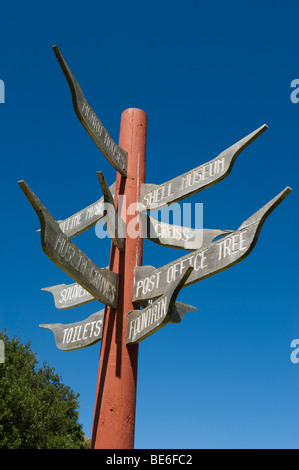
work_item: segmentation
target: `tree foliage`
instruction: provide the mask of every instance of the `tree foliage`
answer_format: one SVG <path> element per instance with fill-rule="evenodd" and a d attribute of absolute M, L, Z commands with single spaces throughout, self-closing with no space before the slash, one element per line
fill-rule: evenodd
<path fill-rule="evenodd" d="M 30 342 L 23 344 L 17 336 L 9 336 L 5 328 L 0 334 L 0 339 L 4 341 L 5 349 L 5 362 L 0 364 L 0 449 L 78 449 L 87 447 L 82 427 L 78 422 L 79 415 L 78 410 L 79 406 L 78 397 L 71 388 L 63 384 L 58 374 L 45 361 L 39 369 L 36 355 L 30 348 Z"/>

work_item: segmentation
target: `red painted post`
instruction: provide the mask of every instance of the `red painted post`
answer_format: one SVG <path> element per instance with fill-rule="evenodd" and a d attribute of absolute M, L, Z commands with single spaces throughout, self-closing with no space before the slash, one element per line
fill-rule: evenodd
<path fill-rule="evenodd" d="M 99 365 L 91 442 L 91 449 L 132 449 L 134 445 L 136 396 L 138 355 L 138 345 L 126 345 L 128 311 L 134 309 L 132 302 L 134 275 L 134 267 L 142 264 L 142 255 L 143 241 L 141 237 L 132 238 L 127 232 L 124 252 L 120 252 L 111 242 L 110 269 L 119 273 L 119 293 L 117 310 L 106 306 L 105 318 Z M 127 179 L 117 174 L 115 200 L 117 205 L 119 195 L 123 194 L 127 204 L 123 204 L 121 216 L 128 226 L 135 226 L 137 211 L 133 210 L 128 213 L 125 209 L 140 200 L 140 185 L 145 182 L 145 165 L 147 117 L 143 110 L 131 108 L 122 113 L 120 130 L 119 145 L 128 152 Z"/>

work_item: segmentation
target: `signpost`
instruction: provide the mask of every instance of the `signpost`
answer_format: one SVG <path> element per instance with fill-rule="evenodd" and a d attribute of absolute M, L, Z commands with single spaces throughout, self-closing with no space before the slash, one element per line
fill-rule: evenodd
<path fill-rule="evenodd" d="M 101 197 L 99 200 L 80 211 L 73 215 L 62 221 L 61 220 L 57 221 L 61 230 L 69 239 L 80 234 L 93 226 L 102 219 L 104 218 L 104 197 Z M 115 182 L 109 188 L 110 192 L 114 197 L 115 189 Z"/>
<path fill-rule="evenodd" d="M 74 109 L 78 118 L 88 133 L 110 163 L 121 175 L 126 176 L 127 172 L 127 152 L 122 148 L 116 144 L 95 113 L 85 98 L 83 93 L 78 83 L 56 45 L 52 47 L 70 87 Z"/>
<path fill-rule="evenodd" d="M 163 295 L 157 300 L 142 310 L 134 310 L 128 314 L 127 344 L 131 344 L 138 343 L 154 333 L 164 326 L 170 319 L 172 309 L 175 303 L 175 300 L 180 290 L 192 272 L 193 268 L 189 266 L 178 279 L 169 286 L 167 288 L 164 295 Z"/>
<path fill-rule="evenodd" d="M 104 309 L 103 309 L 90 316 L 86 319 L 79 322 L 68 324 L 41 324 L 40 327 L 52 330 L 54 334 L 56 346 L 63 351 L 71 351 L 84 348 L 93 345 L 102 339 L 104 315 Z"/>
<path fill-rule="evenodd" d="M 140 201 L 146 210 L 152 210 L 160 208 L 181 200 L 213 185 L 225 178 L 229 175 L 236 159 L 241 152 L 260 135 L 268 128 L 266 124 L 259 128 L 236 143 L 221 153 L 214 159 L 187 172 L 171 180 L 159 185 L 151 184 L 143 184 L 141 187 L 141 197 Z"/>
<path fill-rule="evenodd" d="M 103 269 L 99 268 L 71 241 L 67 237 L 60 229 L 58 224 L 49 212 L 24 181 L 19 181 L 19 184 L 39 217 L 41 225 L 41 242 L 43 250 L 47 256 L 65 272 L 81 285 L 98 300 L 113 307 L 116 307 L 118 296 L 118 275 L 107 269 Z"/>
<path fill-rule="evenodd" d="M 83 305 L 90 302 L 97 300 L 78 283 L 69 284 L 69 285 L 63 284 L 42 288 L 43 291 L 52 293 L 54 298 L 55 307 L 61 310 L 64 310 Z M 179 323 L 187 312 L 193 310 L 197 310 L 197 308 L 186 304 L 181 302 L 176 302 L 172 308 L 169 323 L 175 324 Z M 142 303 L 147 305 L 149 303 L 146 301 Z"/>
<path fill-rule="evenodd" d="M 232 232 L 231 230 L 203 229 L 194 229 L 161 222 L 146 214 L 142 213 L 140 214 L 145 233 L 147 234 L 147 238 L 160 245 L 177 249 L 188 250 L 196 250 L 211 243 L 214 239 Z"/>
<path fill-rule="evenodd" d="M 41 228 L 41 246 L 46 255 L 76 282 L 71 285 L 62 284 L 42 289 L 53 294 L 56 307 L 61 310 L 79 306 L 98 300 L 106 307 L 80 322 L 65 324 L 40 324 L 41 328 L 52 329 L 58 349 L 69 351 L 84 348 L 102 340 L 97 382 L 91 443 L 91 448 L 120 449 L 134 448 L 134 441 L 137 374 L 139 343 L 153 334 L 168 323 L 179 324 L 186 313 L 197 308 L 175 300 L 180 289 L 207 278 L 231 267 L 249 255 L 255 246 L 264 222 L 269 215 L 291 191 L 288 186 L 259 210 L 243 222 L 237 230 L 193 229 L 157 221 L 144 212 L 161 208 L 183 199 L 215 184 L 228 176 L 238 155 L 266 129 L 265 124 L 224 151 L 214 159 L 160 185 L 145 184 L 145 161 L 147 117 L 142 110 L 131 108 L 122 113 L 119 141 L 119 146 L 113 140 L 86 100 L 79 85 L 58 49 L 55 45 L 54 51 L 70 86 L 75 112 L 89 134 L 117 172 L 116 182 L 108 187 L 102 172 L 97 172 L 104 196 L 98 201 L 63 221 L 57 222 L 29 187 L 22 179 L 19 184 L 39 217 Z M 109 268 L 98 268 L 70 239 L 86 230 L 103 218 L 112 239 Z M 190 250 L 190 253 L 159 268 L 151 266 L 142 266 L 143 235 L 162 246 Z M 127 229 L 132 222 L 138 226 L 137 236 L 131 237 Z M 127 208 L 140 204 L 137 218 Z M 120 195 L 126 197 L 126 206 L 118 207 Z"/>
<path fill-rule="evenodd" d="M 114 203 L 114 197 L 110 191 L 102 172 L 97 172 L 98 177 L 101 185 L 104 196 L 105 209 L 105 223 L 109 234 L 113 242 L 120 251 L 123 251 L 125 242 L 126 234 L 126 226 L 124 222 L 119 215 Z"/>
<path fill-rule="evenodd" d="M 97 300 L 93 296 L 78 283 L 74 283 L 69 285 L 63 284 L 42 288 L 43 291 L 52 293 L 54 298 L 55 307 L 62 310 L 71 308 L 91 302 Z"/>
<path fill-rule="evenodd" d="M 157 269 L 147 266 L 135 268 L 135 279 L 133 299 L 134 302 L 156 297 L 163 294 L 168 285 L 175 281 L 182 271 L 187 266 L 193 266 L 194 270 L 186 282 L 183 287 L 187 286 L 211 276 L 225 270 L 241 261 L 250 254 L 256 243 L 264 222 L 269 215 L 292 190 L 288 187 L 280 193 L 258 211 L 242 223 L 239 229 L 223 238 L 178 259 L 162 267 Z"/>

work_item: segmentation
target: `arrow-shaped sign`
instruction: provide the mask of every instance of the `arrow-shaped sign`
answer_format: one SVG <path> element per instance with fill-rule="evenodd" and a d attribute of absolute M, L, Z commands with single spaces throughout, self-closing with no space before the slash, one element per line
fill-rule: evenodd
<path fill-rule="evenodd" d="M 55 324 L 41 324 L 40 327 L 50 329 L 54 334 L 56 345 L 59 349 L 66 351 L 70 351 L 87 347 L 96 343 L 102 339 L 104 315 L 105 309 L 103 309 L 90 316 L 85 320 L 69 324 L 63 324 L 59 323 Z"/>
<path fill-rule="evenodd" d="M 204 164 L 169 181 L 159 185 L 151 184 L 141 184 L 141 197 L 140 201 L 144 206 L 144 210 L 157 209 L 181 200 L 215 184 L 221 180 L 228 176 L 238 155 L 252 142 L 267 129 L 267 125 L 264 125 L 259 128 L 236 143 L 221 153 L 214 159 Z"/>
<path fill-rule="evenodd" d="M 57 221 L 61 229 L 69 239 L 80 234 L 93 226 L 103 218 L 104 218 L 104 197 L 101 197 L 99 200 L 64 220 Z M 115 182 L 109 188 L 111 194 L 114 196 L 115 192 Z"/>
<path fill-rule="evenodd" d="M 83 305 L 90 302 L 97 300 L 78 283 L 74 283 L 69 285 L 63 284 L 47 287 L 42 289 L 43 291 L 52 293 L 53 295 L 56 308 L 64 310 Z M 171 315 L 169 322 L 175 324 L 180 323 L 185 314 L 189 311 L 197 310 L 197 308 L 181 302 L 175 302 Z M 150 301 L 143 301 L 144 306 L 147 306 Z"/>
<path fill-rule="evenodd" d="M 185 268 L 181 275 L 171 284 L 165 289 L 164 294 L 157 300 L 142 310 L 134 310 L 129 312 L 128 317 L 127 344 L 133 344 L 138 343 L 154 333 L 165 325 L 170 319 L 171 313 L 175 304 L 176 298 L 180 290 L 184 285 L 194 269 L 190 266 Z"/>
<path fill-rule="evenodd" d="M 168 286 L 175 282 L 187 265 L 193 266 L 194 270 L 183 287 L 187 286 L 204 279 L 229 268 L 247 257 L 253 249 L 256 243 L 263 224 L 268 216 L 290 192 L 291 188 L 287 187 L 274 198 L 254 214 L 242 223 L 238 230 L 202 248 L 180 258 L 160 268 L 156 269 L 150 266 L 135 267 L 135 276 L 133 302 L 135 302 L 158 297 L 164 293 Z"/>
<path fill-rule="evenodd" d="M 58 220 L 57 222 L 60 228 L 65 235 L 69 238 L 71 238 L 80 234 L 93 226 L 102 219 L 104 218 L 104 195 L 99 200 L 64 220 Z M 115 191 L 115 187 L 116 183 L 114 182 L 109 188 L 110 192 L 114 199 Z M 39 228 L 36 232 L 40 232 Z"/>
<path fill-rule="evenodd" d="M 116 144 L 95 113 L 85 98 L 83 93 L 78 83 L 56 45 L 52 47 L 70 87 L 74 109 L 78 118 L 88 133 L 110 163 L 117 171 L 124 176 L 126 176 L 127 170 L 127 152 L 122 148 Z"/>
<path fill-rule="evenodd" d="M 114 203 L 114 197 L 110 191 L 102 172 L 97 172 L 98 177 L 102 188 L 105 206 L 105 223 L 108 232 L 113 242 L 118 248 L 122 252 L 124 249 L 126 234 L 126 226 L 124 222 L 119 215 Z"/>
<path fill-rule="evenodd" d="M 203 229 L 194 229 L 170 224 L 158 221 L 152 217 L 144 213 L 140 213 L 140 217 L 143 225 L 144 233 L 147 233 L 147 238 L 156 243 L 165 246 L 178 249 L 187 250 L 196 250 L 211 243 L 216 238 L 234 232 L 231 230 Z"/>
<path fill-rule="evenodd" d="M 56 308 L 63 310 L 68 309 L 88 303 L 96 300 L 93 296 L 78 283 L 74 283 L 72 284 L 63 284 L 42 288 L 43 291 L 52 293 L 53 295 Z"/>
<path fill-rule="evenodd" d="M 42 248 L 46 255 L 57 265 L 83 287 L 98 300 L 115 308 L 117 306 L 118 292 L 118 275 L 108 269 L 101 269 L 89 258 L 62 232 L 54 218 L 24 181 L 19 181 L 20 186 L 39 217 L 41 228 L 41 242 Z"/>

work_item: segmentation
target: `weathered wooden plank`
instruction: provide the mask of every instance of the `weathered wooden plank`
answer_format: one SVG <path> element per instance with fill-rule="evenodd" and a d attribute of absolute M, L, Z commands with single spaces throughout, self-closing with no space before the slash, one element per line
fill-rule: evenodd
<path fill-rule="evenodd" d="M 65 235 L 69 238 L 71 238 L 80 234 L 93 226 L 98 222 L 104 218 L 104 195 L 99 200 L 64 220 L 58 220 L 57 222 L 60 228 Z M 115 181 L 109 188 L 111 194 L 114 199 L 115 191 Z M 39 228 L 36 232 L 40 232 Z"/>
<path fill-rule="evenodd" d="M 85 320 L 69 324 L 63 324 L 59 323 L 55 324 L 40 324 L 40 328 L 50 329 L 54 334 L 56 346 L 61 350 L 66 351 L 71 351 L 84 348 L 93 345 L 102 339 L 104 316 L 105 309 L 103 309 L 90 316 Z"/>
<path fill-rule="evenodd" d="M 42 289 L 43 291 L 52 293 L 54 298 L 55 307 L 62 310 L 68 309 L 91 302 L 96 300 L 93 296 L 78 283 L 74 283 L 72 284 L 62 284 L 54 286 L 50 286 Z"/>
<path fill-rule="evenodd" d="M 176 298 L 180 290 L 191 274 L 194 268 L 190 266 L 185 268 L 179 277 L 165 289 L 164 294 L 157 300 L 142 310 L 134 310 L 128 313 L 127 344 L 133 344 L 138 343 L 154 333 L 164 326 L 170 319 L 172 309 L 174 307 Z"/>
<path fill-rule="evenodd" d="M 145 184 L 141 185 L 141 197 L 140 202 L 144 205 L 144 209 L 149 210 L 154 210 L 166 206 L 183 199 L 211 186 L 222 180 L 229 175 L 236 159 L 239 154 L 252 142 L 267 129 L 267 125 L 264 125 L 259 128 L 242 139 L 221 153 L 214 159 L 160 185 L 152 184 Z"/>
<path fill-rule="evenodd" d="M 118 289 L 118 275 L 108 269 L 101 269 L 88 257 L 62 232 L 54 218 L 24 181 L 19 181 L 19 184 L 38 216 L 41 224 L 41 242 L 42 248 L 46 255 L 58 266 L 98 300 L 113 307 L 117 307 Z"/>
<path fill-rule="evenodd" d="M 96 300 L 93 296 L 77 283 L 71 284 L 62 284 L 54 286 L 47 287 L 42 289 L 43 291 L 52 293 L 53 295 L 56 308 L 63 310 L 72 308 L 83 305 Z M 197 308 L 181 302 L 175 302 L 171 315 L 169 322 L 174 324 L 179 323 L 187 312 L 197 310 Z M 150 301 L 142 301 L 143 307 L 146 307 Z"/>
<path fill-rule="evenodd" d="M 126 176 L 127 170 L 127 153 L 124 149 L 117 145 L 107 131 L 98 117 L 85 98 L 80 86 L 74 76 L 59 50 L 57 46 L 53 46 L 53 50 L 56 56 L 66 78 L 70 88 L 74 109 L 78 118 L 88 133 L 110 163 L 121 175 Z"/>
<path fill-rule="evenodd" d="M 160 245 L 177 249 L 188 250 L 196 250 L 203 246 L 210 244 L 214 239 L 233 232 L 232 230 L 202 229 L 195 229 L 179 226 L 158 221 L 147 214 L 140 213 L 140 217 L 143 225 L 143 233 L 145 233 L 148 239 Z"/>
<path fill-rule="evenodd" d="M 140 301 L 157 297 L 165 292 L 165 289 L 175 281 L 186 266 L 190 265 L 194 267 L 194 270 L 183 287 L 190 285 L 227 269 L 241 261 L 250 254 L 255 245 L 264 222 L 269 215 L 291 191 L 288 186 L 274 198 L 254 214 L 242 223 L 238 230 L 214 242 L 207 246 L 195 251 L 191 254 L 186 255 L 160 268 L 156 269 L 150 266 L 135 267 L 135 274 L 133 302 Z"/>
<path fill-rule="evenodd" d="M 108 232 L 113 242 L 121 252 L 124 250 L 126 235 L 126 226 L 124 222 L 119 215 L 114 203 L 114 197 L 110 191 L 102 172 L 97 172 L 98 177 L 102 188 L 105 206 L 105 223 Z"/>
<path fill-rule="evenodd" d="M 198 308 L 184 303 L 179 301 L 176 301 L 172 308 L 169 321 L 167 322 L 170 324 L 179 324 L 182 320 L 186 313 L 190 311 L 194 311 L 198 310 Z M 147 307 L 148 306 L 158 299 L 152 300 L 144 301 L 142 303 L 143 308 Z"/>

